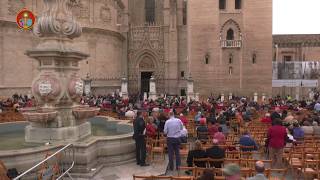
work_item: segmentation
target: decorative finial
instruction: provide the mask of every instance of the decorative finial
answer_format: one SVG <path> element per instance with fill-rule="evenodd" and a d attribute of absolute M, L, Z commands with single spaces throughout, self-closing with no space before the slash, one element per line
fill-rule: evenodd
<path fill-rule="evenodd" d="M 82 32 L 82 29 L 79 23 L 75 21 L 71 10 L 74 5 L 78 3 L 78 0 L 44 0 L 45 11 L 41 15 L 38 19 L 34 27 L 34 32 L 37 36 L 42 37 L 50 37 L 67 38 L 72 39 L 80 36 Z"/>

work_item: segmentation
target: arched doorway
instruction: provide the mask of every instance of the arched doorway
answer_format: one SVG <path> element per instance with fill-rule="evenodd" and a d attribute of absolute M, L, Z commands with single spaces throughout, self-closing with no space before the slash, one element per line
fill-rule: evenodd
<path fill-rule="evenodd" d="M 139 70 L 138 70 L 140 78 L 139 77 L 140 83 L 140 92 L 141 94 L 148 93 L 150 89 L 149 85 L 150 83 L 150 77 L 154 75 L 155 67 L 153 59 L 154 58 L 150 56 L 146 54 L 147 55 L 142 56 L 142 57 L 139 63 Z"/>

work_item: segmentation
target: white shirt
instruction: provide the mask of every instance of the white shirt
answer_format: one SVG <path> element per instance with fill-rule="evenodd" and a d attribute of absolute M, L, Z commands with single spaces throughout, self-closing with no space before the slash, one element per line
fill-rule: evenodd
<path fill-rule="evenodd" d="M 181 131 L 183 128 L 183 124 L 181 120 L 177 118 L 173 117 L 170 117 L 170 119 L 166 121 L 164 128 L 164 133 L 168 136 L 166 137 L 177 138 L 181 137 Z"/>

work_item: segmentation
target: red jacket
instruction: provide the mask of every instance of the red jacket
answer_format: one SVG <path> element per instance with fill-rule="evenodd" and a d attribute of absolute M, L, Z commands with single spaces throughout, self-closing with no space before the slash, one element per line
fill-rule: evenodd
<path fill-rule="evenodd" d="M 210 126 L 212 127 L 208 127 L 208 131 L 209 135 L 213 138 L 216 132 L 218 132 L 218 127 L 215 125 Z"/>
<path fill-rule="evenodd" d="M 275 125 L 271 127 L 270 127 L 268 131 L 269 145 L 269 147 L 274 148 L 283 148 L 285 145 L 285 140 L 287 135 L 286 128 L 280 125 Z"/>
<path fill-rule="evenodd" d="M 146 127 L 146 133 L 147 137 L 154 138 L 156 137 L 156 129 L 152 124 L 148 123 Z"/>
<path fill-rule="evenodd" d="M 261 120 L 262 123 L 271 123 L 272 121 L 270 117 L 263 117 Z"/>
<path fill-rule="evenodd" d="M 179 117 L 182 122 L 185 126 L 188 124 L 188 121 L 186 117 L 185 116 L 181 116 Z"/>

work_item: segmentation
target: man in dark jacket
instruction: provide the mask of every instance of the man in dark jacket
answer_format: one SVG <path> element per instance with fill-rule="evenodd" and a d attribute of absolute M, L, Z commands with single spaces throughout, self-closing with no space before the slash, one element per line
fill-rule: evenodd
<path fill-rule="evenodd" d="M 207 149 L 206 152 L 207 157 L 214 159 L 221 159 L 225 158 L 225 151 L 218 146 L 218 142 L 219 143 L 217 139 L 213 139 L 213 145 L 212 147 Z M 224 162 L 222 161 L 220 162 L 213 162 L 215 163 L 211 164 L 212 167 L 212 165 L 216 168 L 221 168 L 222 163 Z"/>
<path fill-rule="evenodd" d="M 136 159 L 137 165 L 143 166 L 147 166 L 149 165 L 145 163 L 146 155 L 146 148 L 145 133 L 145 129 L 146 127 L 145 122 L 140 111 L 139 112 L 138 110 L 136 119 L 134 121 L 134 131 L 133 138 L 135 139 L 136 149 Z"/>

